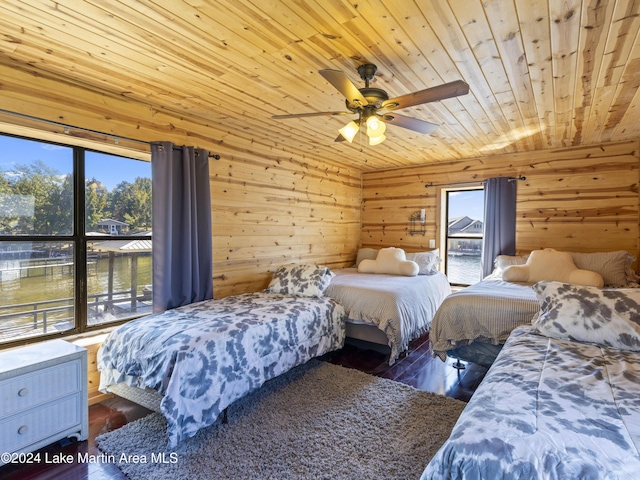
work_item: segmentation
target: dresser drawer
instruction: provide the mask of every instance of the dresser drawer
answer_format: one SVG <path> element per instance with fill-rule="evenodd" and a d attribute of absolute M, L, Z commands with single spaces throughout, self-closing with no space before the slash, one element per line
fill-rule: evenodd
<path fill-rule="evenodd" d="M 31 407 L 81 390 L 82 372 L 81 360 L 73 360 L 19 376 L 0 382 L 0 419 Z"/>
<path fill-rule="evenodd" d="M 54 436 L 76 426 L 79 433 L 81 429 L 82 417 L 82 404 L 81 393 L 79 392 L 73 395 L 21 414 L 16 415 L 0 421 L 0 452 L 13 452 L 24 448 L 38 441 Z M 52 442 L 60 438 L 51 439 Z"/>

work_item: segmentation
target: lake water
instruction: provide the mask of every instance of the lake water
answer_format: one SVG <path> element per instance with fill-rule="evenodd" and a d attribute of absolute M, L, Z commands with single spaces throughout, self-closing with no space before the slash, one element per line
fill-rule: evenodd
<path fill-rule="evenodd" d="M 447 276 L 451 284 L 475 284 L 481 280 L 481 256 L 471 255 L 448 255 L 447 260 Z"/>
<path fill-rule="evenodd" d="M 28 303 L 73 296 L 73 275 L 67 267 L 61 272 L 61 267 L 53 267 L 53 274 L 41 275 L 41 271 L 34 272 L 32 276 L 27 277 L 16 268 L 26 265 L 17 260 L 12 261 L 0 261 L 0 271 L 3 271 L 0 283 L 0 309 L 6 305 Z M 107 257 L 95 259 L 88 267 L 88 295 L 106 293 L 108 289 L 108 273 L 109 261 Z M 132 258 L 128 256 L 116 256 L 114 260 L 114 274 L 113 279 L 114 291 L 122 291 L 131 289 L 131 266 Z M 151 255 L 138 255 L 138 274 L 137 278 L 138 292 L 146 285 L 151 283 Z M 66 262 L 62 259 L 60 263 Z"/>
<path fill-rule="evenodd" d="M 0 332 L 5 331 L 6 335 L 13 336 L 12 332 L 19 332 L 24 325 L 32 325 L 35 307 L 28 305 L 40 302 L 48 302 L 37 307 L 38 310 L 48 308 L 53 310 L 47 313 L 47 321 L 51 328 L 66 329 L 74 327 L 69 321 L 73 316 L 74 278 L 72 265 L 60 266 L 72 263 L 72 259 L 59 258 L 46 260 L 57 265 L 48 268 L 46 276 L 43 268 L 34 267 L 37 261 L 4 260 L 0 262 L 0 315 L 21 312 L 28 312 L 18 317 L 10 315 L 0 319 L 1 325 Z M 107 256 L 91 259 L 87 269 L 87 287 L 90 304 L 94 299 L 93 295 L 107 294 L 109 289 L 109 260 Z M 133 258 L 130 254 L 114 257 L 113 280 L 113 292 L 131 291 L 131 274 Z M 137 260 L 137 294 L 142 296 L 142 288 L 152 283 L 152 256 L 139 254 Z M 89 325 L 120 318 L 118 311 L 107 312 L 102 307 L 89 311 Z M 44 322 L 40 313 L 37 330 L 42 332 Z M 23 333 L 28 336 L 39 333 L 36 331 Z M 107 300 L 106 295 L 102 295 L 98 300 Z M 16 308 L 9 308 L 13 305 L 24 305 Z M 69 299 L 55 303 L 52 301 Z M 123 315 L 130 316 L 125 311 Z"/>

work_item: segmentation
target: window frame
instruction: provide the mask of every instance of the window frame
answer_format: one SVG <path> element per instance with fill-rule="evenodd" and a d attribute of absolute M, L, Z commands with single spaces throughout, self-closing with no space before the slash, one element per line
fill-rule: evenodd
<path fill-rule="evenodd" d="M 29 137 L 0 131 L 1 136 L 11 137 L 23 140 L 43 143 L 72 149 L 73 201 L 73 233 L 69 235 L 0 235 L 0 244 L 4 242 L 67 242 L 73 245 L 74 253 L 74 278 L 73 282 L 74 300 L 74 327 L 66 330 L 25 337 L 18 337 L 14 340 L 0 342 L 0 350 L 17 346 L 45 341 L 52 339 L 103 331 L 149 314 L 147 313 L 93 325 L 88 323 L 88 282 L 87 277 L 88 243 L 96 241 L 96 237 L 87 234 L 86 229 L 85 194 L 85 164 L 87 152 L 94 152 L 99 154 L 116 156 L 134 161 L 146 161 L 138 158 L 116 153 L 111 149 L 103 151 L 97 148 L 69 144 L 33 137 Z M 152 240 L 152 235 L 128 235 L 126 239 L 137 240 Z M 103 238 L 121 239 L 122 237 L 110 236 Z"/>
<path fill-rule="evenodd" d="M 484 184 L 481 182 L 475 183 L 456 184 L 440 188 L 439 196 L 441 208 L 441 228 L 440 245 L 442 245 L 441 256 L 443 259 L 443 271 L 448 279 L 448 247 L 450 238 L 466 240 L 483 240 L 484 233 L 479 236 L 461 236 L 449 237 L 449 194 L 453 192 L 471 191 L 484 190 Z M 472 284 L 467 284 L 449 281 L 451 286 L 460 287 L 467 287 Z M 482 222 L 484 222 L 484 210 Z"/>

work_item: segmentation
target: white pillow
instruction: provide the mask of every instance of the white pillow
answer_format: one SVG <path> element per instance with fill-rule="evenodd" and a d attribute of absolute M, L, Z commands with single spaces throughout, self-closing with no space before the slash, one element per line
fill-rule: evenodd
<path fill-rule="evenodd" d="M 494 264 L 494 270 L 493 274 L 497 275 L 501 275 L 504 269 L 509 266 L 514 265 L 524 265 L 527 261 L 529 254 L 524 255 L 515 256 L 507 255 L 499 255 L 495 257 Z"/>
<path fill-rule="evenodd" d="M 539 282 L 532 286 L 542 307 L 531 322 L 540 334 L 554 338 L 592 343 L 622 350 L 640 351 L 640 291 L 636 289 L 600 289 L 595 287 L 581 286 L 557 282 Z"/>
<path fill-rule="evenodd" d="M 406 253 L 406 259 L 409 260 L 415 261 L 414 259 L 415 255 L 419 254 L 420 253 L 432 253 L 439 257 L 439 247 L 434 249 L 422 252 L 414 252 Z M 442 259 L 439 260 L 442 261 Z"/>
<path fill-rule="evenodd" d="M 505 268 L 502 274 L 502 280 L 513 282 L 535 283 L 539 281 L 556 281 L 575 284 L 602 287 L 604 283 L 602 277 L 599 273 L 587 270 L 578 269 L 574 263 L 569 253 L 565 252 L 561 252 L 551 249 L 546 249 L 542 250 L 535 250 L 531 252 L 527 261 L 524 265 L 512 265 Z"/>
<path fill-rule="evenodd" d="M 442 259 L 438 255 L 438 254 L 432 251 L 433 252 L 418 252 L 414 253 L 411 257 L 408 254 L 406 259 L 414 261 L 418 265 L 419 269 L 418 275 L 432 275 L 438 272 L 438 266 Z"/>
<path fill-rule="evenodd" d="M 375 260 L 377 256 L 378 252 L 378 249 L 370 248 L 361 248 L 358 250 L 357 257 L 355 267 L 357 268 L 362 260 L 366 259 L 370 259 Z"/>
<path fill-rule="evenodd" d="M 362 260 L 358 267 L 358 272 L 363 273 L 371 273 L 410 276 L 416 276 L 419 271 L 419 267 L 415 262 L 406 260 L 406 255 L 403 249 L 392 247 L 380 249 L 375 260 L 367 259 Z"/>
<path fill-rule="evenodd" d="M 604 285 L 608 287 L 625 287 L 630 284 L 637 282 L 639 278 L 630 265 L 637 259 L 625 250 L 618 250 L 620 251 L 587 253 L 569 252 L 573 260 L 578 268 L 595 271 L 601 274 L 604 280 Z"/>

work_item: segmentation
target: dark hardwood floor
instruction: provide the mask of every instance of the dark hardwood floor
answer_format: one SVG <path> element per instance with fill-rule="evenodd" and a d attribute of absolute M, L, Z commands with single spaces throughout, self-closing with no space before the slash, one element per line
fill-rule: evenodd
<path fill-rule="evenodd" d="M 486 373 L 486 369 L 475 364 L 467 364 L 465 369 L 459 371 L 452 367 L 453 361 L 442 362 L 439 358 L 432 358 L 427 334 L 412 342 L 407 353 L 391 366 L 387 364 L 388 354 L 365 342 L 349 341 L 343 349 L 323 356 L 322 360 L 407 384 L 419 389 L 445 395 L 465 401 L 468 401 Z M 79 442 L 57 442 L 39 451 L 42 459 L 46 453 L 50 459 L 61 453 L 77 459 L 79 454 L 100 455 L 96 446 L 95 437 L 105 432 L 114 430 L 129 422 L 148 415 L 150 411 L 125 399 L 115 397 L 90 407 L 89 412 L 89 437 L 87 441 Z M 126 478 L 115 465 L 98 463 L 74 463 L 62 464 L 43 463 L 28 465 L 6 465 L 0 468 L 0 478 L 4 480 L 76 480 L 88 479 L 95 480 L 122 479 Z"/>
<path fill-rule="evenodd" d="M 379 350 L 377 346 L 368 343 L 355 340 L 348 340 L 344 348 L 338 351 L 327 354 L 321 359 L 349 368 L 353 368 L 367 373 L 407 384 L 419 389 L 436 393 L 459 399 L 467 402 L 486 374 L 487 369 L 481 366 L 470 363 L 462 362 L 466 368 L 462 370 L 453 369 L 454 360 L 448 359 L 444 363 L 438 358 L 433 358 L 427 333 L 411 343 L 407 352 L 391 366 L 388 365 L 388 353 Z"/>

